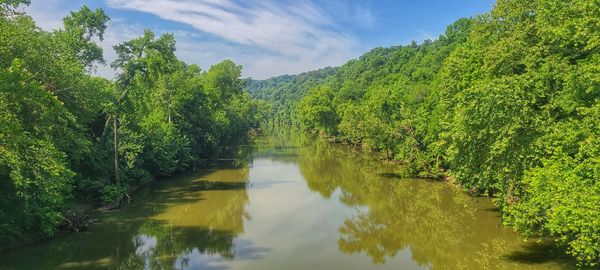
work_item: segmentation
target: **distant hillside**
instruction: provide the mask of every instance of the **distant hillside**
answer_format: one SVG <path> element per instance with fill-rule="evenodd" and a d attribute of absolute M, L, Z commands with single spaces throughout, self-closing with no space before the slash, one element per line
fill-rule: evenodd
<path fill-rule="evenodd" d="M 294 75 L 283 75 L 264 80 L 245 79 L 245 88 L 253 98 L 264 100 L 273 107 L 275 122 L 298 123 L 296 109 L 298 102 L 313 88 L 326 85 L 335 90 L 336 101 L 341 102 L 361 99 L 373 85 L 397 80 L 401 77 L 412 83 L 422 83 L 429 84 L 438 73 L 443 61 L 447 57 L 457 44 L 464 42 L 469 31 L 470 19 L 462 19 L 449 26 L 447 32 L 434 41 L 427 40 L 420 44 L 414 42 L 408 45 L 390 47 L 386 48 L 378 47 L 364 54 L 357 59 L 353 59 L 339 67 L 329 67 Z"/>
<path fill-rule="evenodd" d="M 274 118 L 275 121 L 289 122 L 291 114 L 297 102 L 306 94 L 308 90 L 324 82 L 335 74 L 339 68 L 335 67 L 328 67 L 321 69 L 293 75 L 283 75 L 264 80 L 245 79 L 245 86 L 246 90 L 251 93 L 251 96 L 256 99 L 261 99 L 266 101 L 272 105 L 275 113 Z"/>
<path fill-rule="evenodd" d="M 448 27 L 446 32 L 434 41 L 387 48 L 377 48 L 315 80 L 296 83 L 297 78 L 281 77 L 287 81 L 284 85 L 261 88 L 260 94 L 275 105 L 280 115 L 306 130 L 369 149 L 387 159 L 393 159 L 405 165 L 401 175 L 451 179 L 475 195 L 493 196 L 505 223 L 528 235 L 548 237 L 578 261 L 579 266 L 597 268 L 600 263 L 600 134 L 600 6 L 595 0 L 546 1 L 498 0 L 492 12 L 469 19 L 460 19 Z"/>

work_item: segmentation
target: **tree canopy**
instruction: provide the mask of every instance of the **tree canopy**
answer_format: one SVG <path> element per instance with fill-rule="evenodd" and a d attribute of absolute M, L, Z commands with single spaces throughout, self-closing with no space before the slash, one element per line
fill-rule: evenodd
<path fill-rule="evenodd" d="M 322 133 L 341 141 L 364 146 L 407 165 L 405 175 L 442 178 L 459 183 L 472 194 L 494 196 L 506 223 L 527 234 L 541 234 L 553 238 L 583 265 L 597 266 L 600 262 L 600 107 L 600 5 L 599 1 L 498 0 L 491 12 L 469 19 L 460 19 L 448 27 L 445 33 L 435 40 L 388 48 L 376 48 L 357 59 L 348 62 L 314 85 L 293 84 L 276 85 L 280 90 L 295 89 L 294 106 L 285 107 L 281 114 L 289 114 L 295 123 L 307 130 Z M 270 97 L 263 94 L 256 96 L 280 105 L 286 97 Z M 255 82 L 269 90 L 274 81 Z M 252 90 L 261 94 L 261 88 Z"/>
<path fill-rule="evenodd" d="M 118 58 L 112 65 L 118 72 L 116 80 L 112 81 L 91 75 L 96 66 L 105 63 L 102 49 L 97 42 L 103 40 L 109 18 L 102 9 L 93 10 L 85 6 L 63 18 L 64 26 L 61 30 L 45 31 L 38 28 L 32 18 L 16 11 L 18 6 L 30 2 L 21 0 L 2 0 L 0 4 L 0 112 L 0 229 L 0 241 L 8 248 L 26 238 L 37 239 L 54 235 L 76 204 L 83 202 L 95 204 L 116 204 L 129 192 L 131 187 L 157 178 L 199 166 L 203 160 L 218 154 L 219 146 L 237 138 L 258 124 L 259 110 L 266 108 L 262 102 L 255 102 L 243 90 L 244 82 L 241 78 L 241 67 L 228 60 L 203 71 L 196 65 L 188 65 L 175 56 L 175 40 L 172 34 L 157 35 L 148 29 L 141 36 L 114 46 Z"/>

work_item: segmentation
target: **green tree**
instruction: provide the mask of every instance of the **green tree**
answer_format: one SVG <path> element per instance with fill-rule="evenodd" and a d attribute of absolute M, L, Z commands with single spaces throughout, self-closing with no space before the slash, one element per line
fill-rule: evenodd
<path fill-rule="evenodd" d="M 307 95 L 298 103 L 297 114 L 299 118 L 299 121 L 305 129 L 326 132 L 330 134 L 335 131 L 338 121 L 334 105 L 333 104 L 333 91 L 330 87 L 324 86 L 318 86 L 318 87 L 311 89 Z"/>
<path fill-rule="evenodd" d="M 436 40 L 388 48 L 377 48 L 343 65 L 301 97 L 297 107 L 287 108 L 305 129 L 317 130 L 350 143 L 381 151 L 405 164 L 409 175 L 442 177 L 457 182 L 474 195 L 494 195 L 507 223 L 528 234 L 540 234 L 554 238 L 584 265 L 597 266 L 600 257 L 598 200 L 598 150 L 596 146 L 600 121 L 598 109 L 600 82 L 597 75 L 600 67 L 600 6 L 597 1 L 498 0 L 491 12 L 472 19 L 461 19 L 449 26 L 446 32 Z M 286 96 L 273 96 L 274 104 L 280 104 Z M 271 81 L 262 82 L 267 90 Z M 281 85 L 282 90 L 293 87 Z"/>
<path fill-rule="evenodd" d="M 20 61 L 16 59 L 8 69 L 2 69 L 0 76 L 2 83 L 0 87 L 0 118 L 1 122 L 0 143 L 0 175 L 3 197 L 0 203 L 1 231 L 0 238 L 9 245 L 13 244 L 27 232 L 38 232 L 38 237 L 53 235 L 56 227 L 62 220 L 61 212 L 70 194 L 74 173 L 69 167 L 67 156 L 61 150 L 61 136 L 74 137 L 78 131 L 75 117 L 65 109 L 57 98 L 43 88 L 40 84 L 30 80 L 34 75 L 24 69 Z"/>
<path fill-rule="evenodd" d="M 93 11 L 88 7 L 85 4 L 79 11 L 70 13 L 70 15 L 64 18 L 64 34 L 71 36 L 70 41 L 74 50 L 84 67 L 92 70 L 94 63 L 104 64 L 103 51 L 92 39 L 97 38 L 102 41 L 104 37 L 104 33 L 107 27 L 106 25 L 109 20 L 109 18 L 102 9 L 97 9 Z"/>

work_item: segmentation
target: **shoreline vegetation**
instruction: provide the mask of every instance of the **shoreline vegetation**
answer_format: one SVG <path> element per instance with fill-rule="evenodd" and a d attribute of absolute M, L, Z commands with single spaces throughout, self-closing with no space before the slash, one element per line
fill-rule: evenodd
<path fill-rule="evenodd" d="M 91 75 L 97 65 L 107 64 L 97 41 L 102 41 L 109 19 L 102 9 L 91 10 L 87 5 L 65 17 L 62 29 L 47 31 L 38 28 L 32 18 L 21 12 L 19 6 L 30 4 L 28 0 L 0 0 L 0 113 L 0 239 L 3 250 L 25 243 L 55 236 L 61 226 L 77 231 L 88 225 L 92 217 L 85 213 L 96 206 L 114 208 L 123 200 L 130 200 L 130 190 L 152 181 L 201 166 L 202 161 L 218 155 L 219 147 L 228 144 L 258 125 L 264 102 L 251 99 L 243 89 L 240 66 L 229 60 L 216 64 L 204 71 L 197 66 L 184 63 L 175 56 L 175 40 L 172 34 L 157 35 L 149 29 L 140 36 L 114 46 L 118 58 L 110 65 L 119 73 L 113 81 Z"/>
<path fill-rule="evenodd" d="M 577 260 L 580 267 L 598 267 L 600 263 L 600 64 L 600 6 L 597 1 L 542 1 L 497 0 L 491 12 L 471 18 L 461 19 L 450 25 L 444 34 L 433 40 L 386 48 L 377 48 L 341 66 L 263 80 L 247 80 L 247 87 L 253 98 L 265 100 L 273 106 L 270 122 L 298 126 L 309 132 L 322 134 L 337 141 L 372 149 L 387 159 L 395 160 L 408 166 L 408 173 L 413 176 L 450 177 L 475 196 L 491 196 L 500 209 L 503 223 L 526 235 L 539 235 L 556 240 L 556 244 Z"/>
<path fill-rule="evenodd" d="M 151 30 L 113 47 L 118 59 L 107 64 L 98 42 L 103 40 L 109 18 L 102 9 L 93 10 L 85 6 L 65 17 L 62 29 L 47 31 L 40 29 L 32 18 L 19 10 L 30 0 L 0 0 L 0 225 L 1 250 L 55 236 L 62 226 L 78 232 L 95 219 L 87 212 L 96 207 L 115 208 L 123 200 L 131 200 L 130 192 L 150 182 L 202 167 L 203 161 L 219 155 L 219 149 L 259 129 L 261 124 L 291 126 L 327 138 L 330 142 L 359 146 L 384 159 L 406 166 L 403 176 L 433 178 L 453 182 L 474 196 L 492 196 L 505 224 L 526 235 L 555 239 L 555 245 L 577 260 L 577 267 L 600 267 L 600 55 L 600 3 L 596 0 L 497 0 L 491 12 L 455 21 L 438 39 L 387 48 L 377 48 L 341 66 L 259 80 L 241 78 L 242 67 L 228 59 L 205 70 L 177 59 L 173 34 L 157 35 Z M 114 81 L 91 75 L 98 65 L 110 64 L 118 73 Z"/>

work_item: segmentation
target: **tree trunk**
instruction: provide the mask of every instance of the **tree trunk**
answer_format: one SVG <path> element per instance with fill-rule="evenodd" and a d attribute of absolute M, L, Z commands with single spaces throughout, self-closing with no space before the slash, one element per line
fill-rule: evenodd
<path fill-rule="evenodd" d="M 117 121 L 117 117 L 116 113 L 113 119 L 113 125 L 114 145 L 114 159 L 115 179 L 115 184 L 119 184 L 118 174 L 119 176 L 118 159 L 118 138 Z"/>

